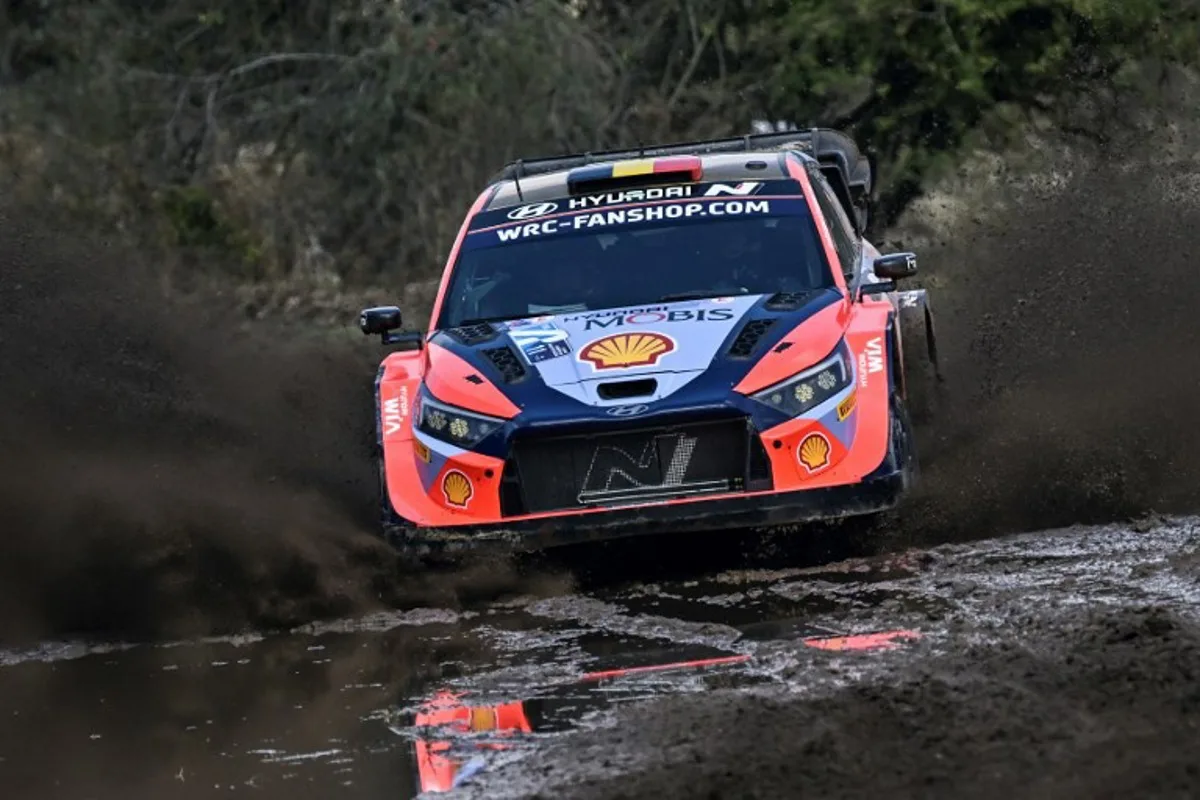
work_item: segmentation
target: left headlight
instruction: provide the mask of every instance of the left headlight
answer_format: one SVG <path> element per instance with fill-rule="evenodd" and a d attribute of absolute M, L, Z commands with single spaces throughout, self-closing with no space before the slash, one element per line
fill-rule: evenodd
<path fill-rule="evenodd" d="M 421 393 L 417 415 L 417 429 L 430 436 L 460 447 L 467 448 L 472 447 L 503 424 L 504 420 L 479 414 L 435 400 L 426 392 Z"/>
<path fill-rule="evenodd" d="M 754 399 L 791 417 L 799 416 L 826 401 L 850 385 L 853 377 L 848 348 L 843 341 L 829 358 L 797 375 L 752 395 Z"/>

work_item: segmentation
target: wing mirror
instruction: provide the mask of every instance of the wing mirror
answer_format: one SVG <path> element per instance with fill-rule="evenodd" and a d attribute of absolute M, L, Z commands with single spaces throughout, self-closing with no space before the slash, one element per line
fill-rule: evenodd
<path fill-rule="evenodd" d="M 381 335 L 400 328 L 402 324 L 402 317 L 401 310 L 394 306 L 385 306 L 365 309 L 360 313 L 359 326 L 364 335 Z"/>
<path fill-rule="evenodd" d="M 873 261 L 873 273 L 881 279 L 894 281 L 912 277 L 917 273 L 917 256 L 912 253 L 903 252 L 879 256 Z"/>
<path fill-rule="evenodd" d="M 419 349 L 424 345 L 424 333 L 420 331 L 402 331 L 402 312 L 397 306 L 383 306 L 365 309 L 359 313 L 359 327 L 364 335 L 380 335 L 383 345 L 407 345 Z"/>

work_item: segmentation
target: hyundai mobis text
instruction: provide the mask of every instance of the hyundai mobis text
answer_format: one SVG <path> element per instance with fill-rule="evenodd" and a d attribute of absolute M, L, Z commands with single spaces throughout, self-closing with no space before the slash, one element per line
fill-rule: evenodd
<path fill-rule="evenodd" d="M 863 238 L 872 173 L 852 141 L 835 131 L 810 131 L 520 162 L 509 166 L 477 197 L 453 245 L 426 331 L 402 331 L 400 309 L 385 306 L 362 311 L 360 327 L 396 349 L 384 359 L 377 377 L 377 438 L 384 531 L 397 545 L 468 544 L 500 540 L 517 547 L 541 547 L 573 541 L 668 530 L 772 526 L 886 510 L 909 488 L 917 470 L 910 408 L 934 357 L 932 318 L 924 290 L 899 291 L 895 282 L 916 273 L 913 254 L 882 255 Z"/>

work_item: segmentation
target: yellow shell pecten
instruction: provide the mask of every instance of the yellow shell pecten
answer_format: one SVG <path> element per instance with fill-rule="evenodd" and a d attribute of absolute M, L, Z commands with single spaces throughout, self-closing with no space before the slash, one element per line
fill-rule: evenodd
<path fill-rule="evenodd" d="M 674 349 L 674 343 L 666 336 L 652 332 L 638 332 L 640 333 L 617 334 L 597 340 L 586 346 L 580 353 L 580 358 L 590 362 L 598 369 L 650 365 L 656 363 L 662 355 Z"/>
<path fill-rule="evenodd" d="M 799 459 L 802 465 L 810 472 L 820 469 L 828 464 L 831 449 L 829 441 L 823 436 L 819 434 L 811 434 L 802 441 L 799 450 Z"/>
<path fill-rule="evenodd" d="M 458 507 L 466 507 L 473 493 L 473 489 L 470 481 L 463 473 L 456 471 L 450 471 L 443 480 L 442 487 L 447 504 Z"/>

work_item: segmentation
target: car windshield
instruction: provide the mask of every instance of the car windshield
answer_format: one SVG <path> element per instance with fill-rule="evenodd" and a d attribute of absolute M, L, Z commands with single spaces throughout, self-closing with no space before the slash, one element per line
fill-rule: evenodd
<path fill-rule="evenodd" d="M 475 321 L 513 319 L 537 315 L 634 306 L 646 303 L 737 295 L 805 291 L 834 285 L 813 221 L 802 199 L 660 204 L 626 212 L 601 210 L 516 222 L 481 227 L 466 236 L 444 303 L 440 327 L 453 327 Z M 681 212 L 675 217 L 671 204 Z"/>

